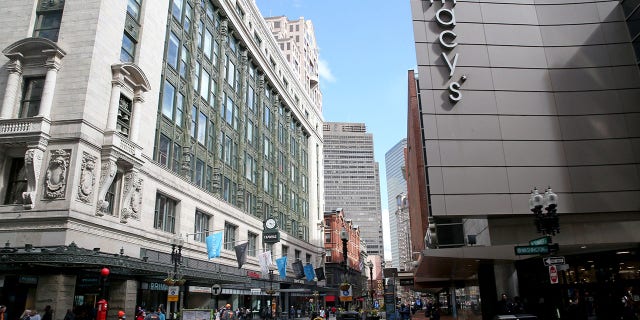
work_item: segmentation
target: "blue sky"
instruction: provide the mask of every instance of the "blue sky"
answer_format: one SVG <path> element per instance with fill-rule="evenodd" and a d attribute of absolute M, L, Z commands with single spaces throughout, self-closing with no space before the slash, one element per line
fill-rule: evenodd
<path fill-rule="evenodd" d="M 373 133 L 375 158 L 379 162 L 383 216 L 388 216 L 384 156 L 387 151 L 406 136 L 407 106 L 407 71 L 416 68 L 415 50 L 409 0 L 255 0 L 263 16 L 286 16 L 292 20 L 302 17 L 313 22 L 319 49 L 320 67 L 320 84 L 323 95 L 323 114 L 326 122 L 357 122 L 366 124 L 368 132 Z M 388 240 L 388 229 L 384 238 Z"/>

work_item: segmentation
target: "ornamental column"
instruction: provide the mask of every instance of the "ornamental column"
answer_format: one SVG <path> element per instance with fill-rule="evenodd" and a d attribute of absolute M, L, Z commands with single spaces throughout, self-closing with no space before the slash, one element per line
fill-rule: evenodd
<path fill-rule="evenodd" d="M 133 101 L 132 112 L 130 127 L 129 139 L 134 143 L 138 144 L 138 137 L 140 129 L 140 121 L 142 104 L 144 100 L 142 93 L 142 90 L 138 88 L 135 93 Z"/>
<path fill-rule="evenodd" d="M 112 86 L 109 106 L 107 123 L 105 132 L 112 132 L 116 130 L 117 118 L 122 87 L 122 82 L 118 79 L 116 80 L 112 80 Z"/>
<path fill-rule="evenodd" d="M 43 89 L 39 111 L 38 115 L 45 118 L 50 119 L 50 116 L 55 88 L 56 83 L 57 73 L 61 66 L 61 56 L 54 50 L 44 50 L 43 53 L 54 53 L 46 61 L 45 65 L 48 69 L 45 77 L 45 81 Z"/>
<path fill-rule="evenodd" d="M 22 61 L 17 57 L 11 60 L 7 67 L 7 71 L 9 72 L 5 93 L 0 113 L 0 119 L 6 119 L 11 118 L 14 112 L 14 108 L 18 91 L 20 80 L 22 73 Z"/>

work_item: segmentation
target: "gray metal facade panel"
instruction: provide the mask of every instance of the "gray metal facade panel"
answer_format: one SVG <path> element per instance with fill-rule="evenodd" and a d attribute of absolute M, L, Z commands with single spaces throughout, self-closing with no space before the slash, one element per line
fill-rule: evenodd
<path fill-rule="evenodd" d="M 555 0 L 498 0 L 458 1 L 454 7 L 451 0 L 445 3 L 413 0 L 414 20 L 414 27 L 427 32 L 416 37 L 421 103 L 433 215 L 528 214 L 527 199 L 532 186 L 545 187 L 550 184 L 563 199 L 562 212 L 583 212 L 587 208 L 574 202 L 584 194 L 602 194 L 603 203 L 596 206 L 598 210 L 617 211 L 638 210 L 638 201 L 631 198 L 640 192 L 640 125 L 640 104 L 640 76 L 624 19 L 617 1 Z M 437 23 L 436 12 L 443 8 L 455 11 L 456 25 Z M 461 100 L 453 104 L 450 99 L 452 81 L 460 84 Z M 453 48 L 447 48 L 438 40 L 442 31 L 452 31 L 457 35 L 443 40 Z M 452 62 L 457 53 L 458 61 L 454 68 L 447 65 L 442 53 Z M 447 13 L 441 13 L 441 20 L 451 19 Z"/>

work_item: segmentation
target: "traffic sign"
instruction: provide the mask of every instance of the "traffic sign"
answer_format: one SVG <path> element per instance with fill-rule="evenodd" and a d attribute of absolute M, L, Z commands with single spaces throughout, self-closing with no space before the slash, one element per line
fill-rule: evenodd
<path fill-rule="evenodd" d="M 179 286 L 168 286 L 167 301 L 170 302 L 175 302 L 179 300 Z"/>
<path fill-rule="evenodd" d="M 551 237 L 549 236 L 539 238 L 529 241 L 529 245 L 533 246 L 538 245 L 546 245 L 551 243 Z"/>
<path fill-rule="evenodd" d="M 557 268 L 555 265 L 551 265 L 547 268 L 549 268 L 549 273 L 550 283 L 553 284 L 557 284 L 558 282 L 558 275 Z"/>
<path fill-rule="evenodd" d="M 216 296 L 220 294 L 222 290 L 221 286 L 219 284 L 215 284 L 211 287 L 212 293 L 212 294 Z"/>
<path fill-rule="evenodd" d="M 554 265 L 558 265 L 565 264 L 565 258 L 563 257 L 545 257 L 547 258 L 543 258 L 543 261 L 546 266 Z"/>
<path fill-rule="evenodd" d="M 515 246 L 514 249 L 516 255 L 529 255 L 548 254 L 553 251 L 558 251 L 559 247 L 557 243 L 555 244 L 538 245 L 528 246 Z"/>

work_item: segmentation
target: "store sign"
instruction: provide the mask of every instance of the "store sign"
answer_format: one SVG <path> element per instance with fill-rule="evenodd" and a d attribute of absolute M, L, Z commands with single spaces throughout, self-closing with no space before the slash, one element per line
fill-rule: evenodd
<path fill-rule="evenodd" d="M 280 241 L 280 235 L 278 231 L 272 232 L 263 231 L 263 242 L 266 243 L 276 243 Z"/>
<path fill-rule="evenodd" d="M 164 291 L 168 290 L 168 286 L 164 283 L 160 283 L 152 282 L 150 283 L 149 284 L 149 290 L 160 291 Z"/>
<path fill-rule="evenodd" d="M 444 51 L 440 54 L 446 63 L 449 70 L 449 78 L 451 79 L 455 73 L 455 71 L 459 57 L 459 53 L 456 53 L 451 57 L 448 53 L 453 51 L 458 44 L 455 40 L 458 35 L 452 30 L 455 28 L 456 24 L 455 12 L 453 8 L 456 4 L 456 0 L 452 0 L 452 8 L 442 8 L 437 11 L 435 17 L 438 25 L 443 29 L 440 33 L 438 39 Z M 462 99 L 461 84 L 468 78 L 464 75 L 457 81 L 453 81 L 448 84 L 449 98 L 454 104 Z M 446 4 L 447 0 L 440 0 L 443 7 Z M 433 5 L 434 0 L 430 0 L 431 5 Z"/>
<path fill-rule="evenodd" d="M 247 275 L 249 278 L 256 279 L 260 279 L 261 277 L 260 273 L 253 271 L 249 271 L 249 270 L 247 271 Z"/>
<path fill-rule="evenodd" d="M 192 286 L 188 286 L 188 291 L 192 293 L 206 293 L 211 294 L 212 292 L 212 291 L 211 287 Z"/>

